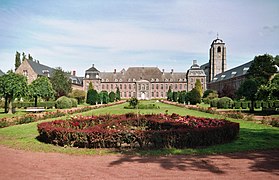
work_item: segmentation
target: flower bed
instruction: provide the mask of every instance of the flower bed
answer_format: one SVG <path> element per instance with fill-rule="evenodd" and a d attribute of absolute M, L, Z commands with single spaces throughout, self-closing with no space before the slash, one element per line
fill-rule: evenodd
<path fill-rule="evenodd" d="M 125 115 L 112 115 L 84 117 L 80 116 L 74 117 L 70 120 L 57 120 L 50 122 L 45 122 L 38 124 L 39 138 L 42 141 L 62 146 L 70 146 L 92 148 L 115 148 L 119 147 L 144 148 L 177 148 L 194 147 L 207 146 L 229 142 L 235 139 L 239 132 L 239 124 L 230 121 L 204 118 L 200 118 L 188 116 L 180 116 L 176 114 L 168 115 L 143 115 L 127 114 Z"/>

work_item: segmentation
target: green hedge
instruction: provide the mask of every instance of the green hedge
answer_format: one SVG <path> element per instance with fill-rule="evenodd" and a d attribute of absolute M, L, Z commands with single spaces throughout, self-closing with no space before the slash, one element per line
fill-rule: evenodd
<path fill-rule="evenodd" d="M 13 107 L 17 108 L 21 108 L 34 107 L 35 103 L 33 102 L 15 102 L 14 104 L 13 102 Z M 40 107 L 44 107 L 46 109 L 50 109 L 54 107 L 55 107 L 56 102 L 54 101 L 47 101 L 45 102 L 38 102 L 37 106 Z"/>

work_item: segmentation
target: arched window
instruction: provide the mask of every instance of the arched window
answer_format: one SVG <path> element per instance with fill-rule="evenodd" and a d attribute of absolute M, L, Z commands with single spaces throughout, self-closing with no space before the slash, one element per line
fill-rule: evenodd
<path fill-rule="evenodd" d="M 218 46 L 217 51 L 219 54 L 221 52 L 221 48 L 222 47 Z"/>

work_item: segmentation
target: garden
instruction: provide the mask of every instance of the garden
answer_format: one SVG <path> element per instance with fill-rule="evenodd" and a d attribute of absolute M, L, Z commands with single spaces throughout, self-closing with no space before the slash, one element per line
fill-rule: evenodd
<path fill-rule="evenodd" d="M 277 128 L 248 121 L 229 118 L 219 114 L 212 114 L 175 106 L 153 101 L 160 108 L 152 109 L 125 109 L 128 103 L 121 104 L 72 114 L 63 116 L 59 118 L 50 118 L 31 123 L 11 126 L 0 129 L 1 144 L 13 148 L 33 151 L 56 152 L 71 154 L 97 154 L 128 153 L 146 155 L 183 154 L 211 154 L 279 148 L 279 130 Z M 98 141 L 94 141 L 88 137 L 85 133 L 91 133 L 98 137 Z M 155 138 L 160 133 L 168 134 L 165 139 Z M 192 120 L 202 120 L 205 124 L 195 124 Z M 201 144 L 197 139 L 201 139 L 205 136 L 209 138 Z M 217 135 L 208 131 L 220 128 Z M 209 122 L 217 123 L 217 127 L 208 126 Z M 180 132 L 187 131 L 188 136 L 181 136 Z M 101 138 L 103 136 L 95 132 L 104 132 L 107 137 Z M 223 124 L 227 124 L 229 128 L 224 128 L 225 126 L 219 126 L 218 123 Z M 51 128 L 59 129 L 64 133 L 59 133 Z M 89 128 L 89 122 L 93 123 L 95 126 Z M 190 124 L 195 127 L 204 126 L 203 128 L 194 128 L 188 125 Z M 184 139 L 183 141 L 178 141 L 178 137 Z M 147 105 L 151 102 L 140 102 Z M 228 140 L 223 134 L 228 135 Z M 104 141 L 105 138 L 109 139 L 109 141 Z M 229 129 L 230 135 L 226 133 Z M 128 121 L 129 117 L 133 121 Z M 88 148 L 79 148 L 81 147 L 90 147 Z M 101 124 L 100 118 L 103 119 Z"/>

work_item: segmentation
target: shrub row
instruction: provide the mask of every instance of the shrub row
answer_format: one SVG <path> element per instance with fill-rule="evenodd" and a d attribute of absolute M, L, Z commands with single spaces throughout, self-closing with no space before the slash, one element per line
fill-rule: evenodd
<path fill-rule="evenodd" d="M 15 102 L 14 104 L 13 102 L 13 107 L 17 108 L 21 108 L 34 107 L 34 102 Z M 44 102 L 38 102 L 37 106 L 40 107 L 44 107 L 46 109 L 51 109 L 55 107 L 56 103 L 55 101 L 48 101 Z"/>
<path fill-rule="evenodd" d="M 210 101 L 210 106 L 213 107 L 221 108 L 225 109 L 229 108 L 240 109 L 247 109 L 251 107 L 251 101 L 235 101 L 233 102 L 230 98 L 224 97 L 222 98 L 216 98 Z M 274 100 L 276 101 L 255 101 L 254 103 L 254 107 L 258 109 L 261 108 L 279 108 L 279 100 Z"/>
<path fill-rule="evenodd" d="M 38 125 L 39 139 L 44 142 L 51 143 L 56 145 L 92 148 L 116 148 L 128 146 L 132 148 L 180 148 L 206 146 L 217 144 L 230 142 L 236 138 L 239 132 L 239 124 L 230 121 L 186 116 L 184 117 L 174 114 L 170 116 L 168 115 L 141 115 L 128 114 L 123 115 L 84 117 L 77 117 L 67 121 L 63 120 L 58 120 L 51 122 L 44 122 Z"/>
<path fill-rule="evenodd" d="M 77 113 L 85 112 L 90 110 L 99 108 L 104 107 L 106 107 L 118 104 L 124 103 L 126 101 L 120 101 L 112 103 L 100 105 L 90 106 L 83 107 L 79 108 L 64 110 L 59 110 L 51 112 L 46 112 L 38 114 L 30 113 L 31 114 L 26 114 L 22 116 L 13 117 L 11 118 L 0 118 L 0 128 L 18 124 L 23 124 L 33 122 L 40 120 L 44 120 L 45 119 L 61 117 L 67 115 L 71 115 Z"/>

